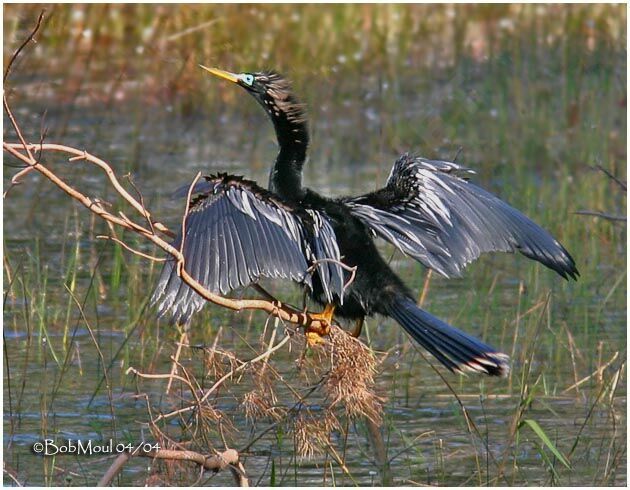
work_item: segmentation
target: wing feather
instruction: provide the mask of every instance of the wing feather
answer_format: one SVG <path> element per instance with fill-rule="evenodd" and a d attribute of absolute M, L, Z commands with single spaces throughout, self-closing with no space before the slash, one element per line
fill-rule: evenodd
<path fill-rule="evenodd" d="M 218 293 L 225 294 L 230 290 L 229 285 L 229 272 L 230 272 L 228 264 L 229 259 L 225 233 L 224 223 L 225 217 L 223 207 L 224 200 L 219 200 L 217 205 L 220 215 L 220 219 L 217 223 L 218 233 L 218 250 L 219 256 L 220 272 L 218 277 L 219 283 Z M 183 287 L 187 287 L 184 284 Z"/>
<path fill-rule="evenodd" d="M 500 199 L 465 179 L 462 175 L 473 172 L 466 168 L 450 162 L 428 160 L 406 154 L 396 161 L 384 188 L 372 193 L 344 200 L 353 214 L 369 226 L 376 233 L 410 256 L 447 277 L 460 275 L 464 267 L 485 252 L 520 252 L 527 257 L 540 262 L 565 278 L 571 277 L 575 279 L 579 275 L 573 259 L 563 246 L 546 231 L 521 213 Z"/>
<path fill-rule="evenodd" d="M 331 300 L 335 294 L 343 301 L 343 271 L 339 265 L 329 265 L 341 261 L 334 231 L 326 215 L 320 211 L 300 209 L 241 177 L 222 175 L 208 177 L 195 185 L 186 222 L 186 237 L 183 251 L 186 271 L 212 293 L 224 295 L 235 289 L 255 283 L 262 277 L 291 279 L 310 287 L 312 283 L 309 268 L 316 260 L 321 260 L 323 265 L 314 272 L 320 275 L 326 296 Z M 158 305 L 160 316 L 170 311 L 175 321 L 184 323 L 205 304 L 205 300 L 177 277 L 175 261 L 171 259 L 165 263 L 151 301 Z M 188 185 L 178 191 L 178 195 L 188 195 Z M 179 236 L 172 245 L 179 248 L 181 241 Z M 309 250 L 317 251 L 312 257 Z"/>

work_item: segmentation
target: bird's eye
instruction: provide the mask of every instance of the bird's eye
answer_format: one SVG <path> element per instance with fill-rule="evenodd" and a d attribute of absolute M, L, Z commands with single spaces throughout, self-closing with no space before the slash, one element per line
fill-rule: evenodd
<path fill-rule="evenodd" d="M 253 85 L 254 80 L 254 76 L 250 74 L 244 74 L 241 79 L 246 85 L 251 86 Z"/>

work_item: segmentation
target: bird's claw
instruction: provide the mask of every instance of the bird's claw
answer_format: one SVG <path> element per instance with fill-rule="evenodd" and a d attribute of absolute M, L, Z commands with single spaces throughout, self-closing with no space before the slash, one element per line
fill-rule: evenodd
<path fill-rule="evenodd" d="M 323 312 L 310 315 L 311 320 L 310 324 L 306 327 L 305 333 L 308 345 L 312 347 L 323 343 L 324 341 L 322 337 L 329 334 L 331 327 L 335 306 L 331 304 L 327 304 Z"/>
<path fill-rule="evenodd" d="M 306 341 L 309 347 L 316 347 L 314 346 L 320 345 L 324 343 L 324 341 L 323 337 L 319 333 L 312 331 L 308 331 L 305 333 L 306 339 Z"/>

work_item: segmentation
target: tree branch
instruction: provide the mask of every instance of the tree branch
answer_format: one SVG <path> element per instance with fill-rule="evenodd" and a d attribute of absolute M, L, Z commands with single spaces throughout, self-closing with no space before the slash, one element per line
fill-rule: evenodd
<path fill-rule="evenodd" d="M 327 327 L 320 320 L 314 317 L 308 312 L 303 312 L 291 306 L 280 302 L 260 299 L 242 299 L 236 300 L 220 296 L 209 291 L 186 271 L 184 255 L 157 234 L 135 222 L 122 213 L 118 216 L 111 213 L 102 206 L 98 200 L 91 199 L 63 180 L 45 165 L 19 150 L 35 149 L 41 152 L 61 152 L 72 156 L 71 161 L 83 160 L 95 165 L 103 171 L 118 194 L 126 201 L 144 218 L 151 221 L 155 229 L 170 237 L 175 236 L 164 224 L 152 220 L 150 212 L 123 188 L 110 165 L 101 159 L 85 151 L 59 144 L 46 143 L 37 145 L 33 144 L 9 143 L 3 142 L 4 150 L 41 174 L 71 197 L 101 218 L 110 223 L 130 230 L 144 237 L 172 256 L 178 263 L 177 272 L 181 279 L 198 294 L 208 301 L 236 311 L 251 310 L 262 310 L 287 322 L 302 326 L 309 326 L 315 329 Z M 5 107 L 15 125 L 15 129 L 19 132 L 19 126 L 15 120 L 5 99 Z"/>
<path fill-rule="evenodd" d="M 123 453 L 118 456 L 114 462 L 99 481 L 97 486 L 101 487 L 108 486 L 123 467 L 133 456 L 137 456 L 175 461 L 188 461 L 196 463 L 204 469 L 216 472 L 229 468 L 234 478 L 236 485 L 240 487 L 249 487 L 249 481 L 246 475 L 244 467 L 240 461 L 239 454 L 235 449 L 228 449 L 218 454 L 211 456 L 206 456 L 198 452 L 187 450 L 180 450 L 160 449 L 146 452 L 140 451 L 134 454 L 128 453 Z"/>

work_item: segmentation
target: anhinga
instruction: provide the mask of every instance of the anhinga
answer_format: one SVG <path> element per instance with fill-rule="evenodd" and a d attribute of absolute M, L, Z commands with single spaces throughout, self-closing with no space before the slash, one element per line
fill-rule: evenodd
<path fill-rule="evenodd" d="M 357 197 L 327 198 L 303 186 L 301 180 L 309 139 L 304 108 L 295 97 L 287 80 L 275 72 L 233 74 L 219 69 L 202 67 L 209 72 L 239 85 L 255 98 L 265 110 L 273 123 L 279 146 L 279 153 L 270 174 L 269 190 L 239 176 L 224 174 L 207 176 L 195 186 L 187 217 L 184 253 L 186 270 L 210 291 L 220 294 L 255 283 L 262 277 L 291 279 L 303 285 L 316 302 L 326 307 L 319 317 L 329 324 L 333 314 L 356 321 L 359 327 L 365 316 L 377 314 L 394 318 L 409 334 L 452 372 L 474 371 L 494 375 L 504 375 L 509 371 L 508 356 L 438 319 L 417 306 L 413 295 L 382 258 L 372 240 L 378 236 L 390 242 L 401 251 L 446 277 L 459 276 L 464 267 L 484 252 L 518 252 L 554 270 L 565 279 L 579 276 L 573 258 L 549 233 L 500 199 L 468 181 L 466 176 L 473 171 L 454 163 L 432 160 L 406 154 L 396 160 L 384 188 Z M 185 322 L 206 303 L 177 276 L 173 261 L 166 261 L 154 297 L 161 314 L 170 311 L 177 322 Z M 355 280 L 343 289 L 349 273 L 340 263 L 356 268 Z M 174 242 L 179 247 L 181 237 Z"/>

